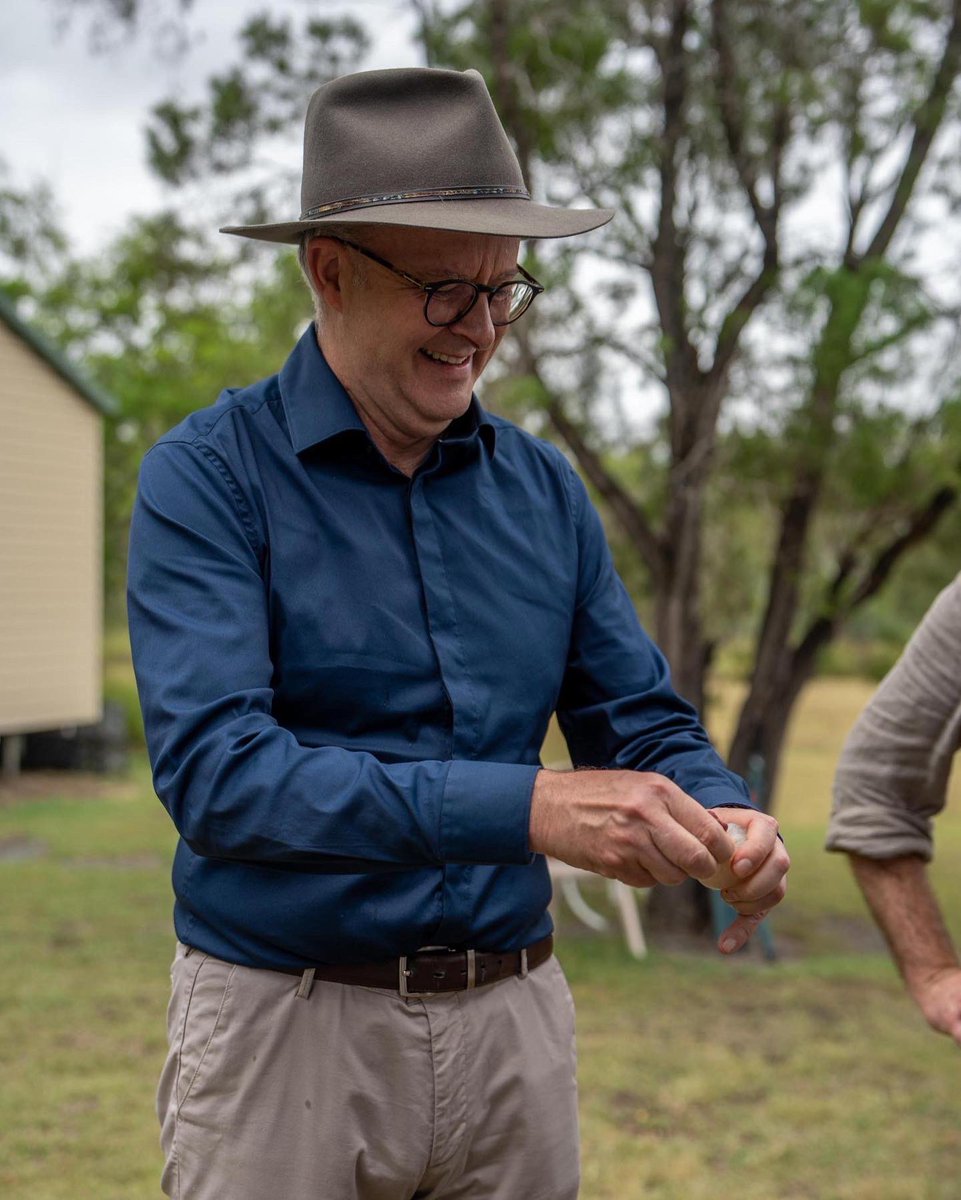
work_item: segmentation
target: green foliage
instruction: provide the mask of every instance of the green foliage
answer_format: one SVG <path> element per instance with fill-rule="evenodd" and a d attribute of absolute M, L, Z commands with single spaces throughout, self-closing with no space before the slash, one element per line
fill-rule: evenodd
<path fill-rule="evenodd" d="M 289 17 L 274 16 L 266 9 L 246 21 L 239 32 L 240 62 L 208 80 L 206 103 L 188 106 L 171 97 L 154 108 L 147 134 L 148 161 L 155 172 L 168 183 L 181 185 L 190 180 L 236 172 L 252 164 L 259 140 L 289 130 L 301 122 L 310 92 L 322 83 L 354 68 L 370 44 L 365 29 L 351 16 L 330 20 L 306 18 L 298 28 Z"/>
<path fill-rule="evenodd" d="M 58 270 L 67 247 L 66 236 L 59 222 L 55 201 L 50 186 L 40 181 L 26 188 L 15 186 L 7 163 L 0 158 L 0 287 L 14 300 L 29 293 L 33 284 L 48 279 Z"/>
<path fill-rule="evenodd" d="M 157 105 L 153 111 L 154 126 L 147 129 L 147 154 L 152 168 L 160 178 L 169 183 L 176 182 L 195 149 L 195 144 L 192 132 L 202 118 L 202 109 L 198 106 L 183 106 L 171 101 L 166 101 Z"/>
<path fill-rule="evenodd" d="M 898 659 L 904 642 L 891 638 L 875 641 L 849 635 L 831 643 L 820 656 L 818 667 L 819 675 L 823 677 L 855 677 L 878 682 L 888 673 Z"/>
<path fill-rule="evenodd" d="M 186 16 L 194 6 L 195 0 L 46 0 L 58 15 L 57 24 L 64 30 L 76 20 L 85 24 L 91 53 L 100 54 L 115 50 L 125 42 L 141 33 L 149 38 L 156 52 L 164 56 L 177 57 L 185 52 L 190 40 Z"/>
<path fill-rule="evenodd" d="M 849 626 L 849 636 L 864 643 L 884 646 L 889 658 L 891 650 L 900 651 L 937 593 L 951 581 L 961 569 L 957 546 L 961 545 L 961 509 L 955 507 L 946 516 L 929 539 L 912 554 L 909 564 L 895 574 L 887 588 L 868 606 L 855 615 Z"/>

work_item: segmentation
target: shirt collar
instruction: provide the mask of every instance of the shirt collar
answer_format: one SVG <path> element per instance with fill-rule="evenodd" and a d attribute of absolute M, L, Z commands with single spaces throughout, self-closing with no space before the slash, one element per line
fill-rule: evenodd
<path fill-rule="evenodd" d="M 280 392 L 293 448 L 297 454 L 348 432 L 357 432 L 369 438 L 366 428 L 348 394 L 329 366 L 317 342 L 313 325 L 309 325 L 285 363 L 279 375 Z M 496 439 L 495 425 L 473 395 L 467 411 L 451 423 L 439 439 L 446 445 L 471 442 L 479 436 L 492 456 L 494 452 Z"/>

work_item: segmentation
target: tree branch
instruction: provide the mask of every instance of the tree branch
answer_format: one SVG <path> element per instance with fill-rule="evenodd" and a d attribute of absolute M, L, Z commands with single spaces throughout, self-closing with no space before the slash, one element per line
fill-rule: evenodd
<path fill-rule="evenodd" d="M 952 0 L 952 18 L 939 65 L 928 93 L 914 117 L 912 143 L 889 206 L 864 256 L 869 259 L 884 256 L 904 214 L 933 141 L 943 119 L 951 90 L 961 68 L 961 0 Z"/>
<path fill-rule="evenodd" d="M 748 284 L 722 320 L 715 345 L 714 357 L 708 376 L 710 380 L 719 382 L 724 379 L 738 348 L 742 332 L 753 314 L 763 301 L 775 282 L 778 273 L 776 264 L 770 267 L 766 263 Z"/>
<path fill-rule="evenodd" d="M 683 241 L 677 227 L 675 209 L 678 202 L 679 182 L 678 158 L 685 129 L 685 111 L 688 79 L 684 41 L 689 27 L 688 0 L 673 0 L 670 33 L 664 45 L 657 47 L 663 79 L 663 127 L 660 151 L 660 204 L 651 271 L 653 290 L 662 328 L 666 336 L 665 360 L 673 401 L 689 392 L 691 381 L 699 376 L 697 357 L 686 322 L 685 301 L 685 257 Z M 676 432 L 681 414 L 671 410 Z"/>
<path fill-rule="evenodd" d="M 941 518 L 958 499 L 958 488 L 951 485 L 944 485 L 936 491 L 927 503 L 909 516 L 907 527 L 876 554 L 846 606 L 844 615 L 847 616 L 878 592 L 886 581 L 897 562 L 908 549 L 924 540 L 934 529 Z"/>
<path fill-rule="evenodd" d="M 496 107 L 506 127 L 513 135 L 523 176 L 530 192 L 534 191 L 532 175 L 534 156 L 534 148 L 530 122 L 526 117 L 521 99 L 517 71 L 512 58 L 510 46 L 511 34 L 511 17 L 509 0 L 488 0 L 488 9 L 490 21 L 490 44 L 492 57 L 494 98 Z"/>
<path fill-rule="evenodd" d="M 757 169 L 744 147 L 744 134 L 743 115 L 737 94 L 737 69 L 733 47 L 727 34 L 726 0 L 711 0 L 711 38 L 718 68 L 714 73 L 714 81 L 722 127 L 737 175 L 753 212 L 758 227 L 763 231 L 766 221 L 766 210 L 757 193 Z"/>
<path fill-rule="evenodd" d="M 781 177 L 784 151 L 790 136 L 791 114 L 786 102 L 777 107 L 772 124 L 770 155 L 773 199 L 769 206 L 762 203 L 757 192 L 758 176 L 756 167 L 745 150 L 743 116 L 737 94 L 737 67 L 733 48 L 727 33 L 726 0 L 711 0 L 712 37 L 717 63 L 714 80 L 721 120 L 732 161 L 764 242 L 762 266 L 745 288 L 721 322 L 709 377 L 717 386 L 718 391 L 737 349 L 742 331 L 773 285 L 779 268 L 778 226 L 783 195 Z"/>
<path fill-rule="evenodd" d="M 934 529 L 942 517 L 958 500 L 958 488 L 945 484 L 928 501 L 909 516 L 906 528 L 878 551 L 865 569 L 860 580 L 847 600 L 839 604 L 839 595 L 843 585 L 853 572 L 855 561 L 853 553 L 848 553 L 841 562 L 838 572 L 828 591 L 829 608 L 814 618 L 792 654 L 792 678 L 800 671 L 805 678 L 819 651 L 830 642 L 840 627 L 859 608 L 882 588 L 897 563 L 910 548 L 924 540 Z"/>

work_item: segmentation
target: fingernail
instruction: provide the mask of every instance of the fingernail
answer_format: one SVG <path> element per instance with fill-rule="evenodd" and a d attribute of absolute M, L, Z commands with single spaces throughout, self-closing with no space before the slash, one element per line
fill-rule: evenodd
<path fill-rule="evenodd" d="M 755 868 L 753 863 L 750 859 L 742 858 L 737 861 L 733 866 L 733 871 L 735 875 L 742 878 L 747 876 L 753 872 Z"/>
<path fill-rule="evenodd" d="M 719 946 L 722 952 L 728 953 L 737 948 L 737 941 L 732 937 L 725 937 L 720 941 Z"/>

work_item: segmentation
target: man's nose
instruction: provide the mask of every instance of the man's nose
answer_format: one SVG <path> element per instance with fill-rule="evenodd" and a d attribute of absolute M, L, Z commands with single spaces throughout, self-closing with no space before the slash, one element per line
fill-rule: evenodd
<path fill-rule="evenodd" d="M 476 301 L 467 314 L 451 326 L 468 338 L 480 350 L 488 349 L 495 344 L 497 333 L 491 317 L 490 305 L 492 297 L 490 293 L 480 293 Z"/>

